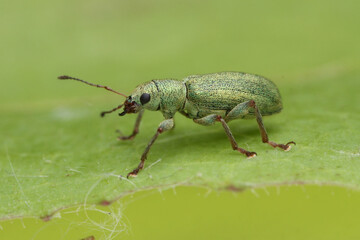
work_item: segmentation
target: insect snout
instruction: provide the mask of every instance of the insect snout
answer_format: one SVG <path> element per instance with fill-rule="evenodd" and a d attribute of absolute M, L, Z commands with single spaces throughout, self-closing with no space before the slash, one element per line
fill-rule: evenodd
<path fill-rule="evenodd" d="M 121 113 L 119 113 L 119 116 L 123 116 L 128 113 L 134 113 L 138 112 L 138 108 L 139 108 L 138 104 L 134 101 L 127 100 L 126 102 L 125 100 L 124 107 L 124 111 Z"/>

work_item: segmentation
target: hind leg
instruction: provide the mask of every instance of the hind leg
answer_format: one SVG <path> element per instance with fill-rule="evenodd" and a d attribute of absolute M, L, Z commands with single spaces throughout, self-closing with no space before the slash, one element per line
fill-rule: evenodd
<path fill-rule="evenodd" d="M 234 119 L 239 118 L 241 118 L 248 114 L 250 109 L 253 109 L 259 128 L 261 135 L 263 144 L 264 143 L 266 143 L 275 148 L 278 147 L 288 152 L 291 148 L 290 144 L 295 144 L 295 142 L 291 141 L 286 144 L 278 144 L 269 140 L 268 135 L 265 128 L 262 120 L 262 116 L 254 100 L 250 100 L 250 101 L 242 103 L 233 108 L 226 116 L 224 119 L 227 122 Z"/>

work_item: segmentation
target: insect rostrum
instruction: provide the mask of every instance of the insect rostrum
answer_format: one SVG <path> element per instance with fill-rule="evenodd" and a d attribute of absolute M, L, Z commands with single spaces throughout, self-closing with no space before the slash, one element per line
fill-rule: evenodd
<path fill-rule="evenodd" d="M 135 177 L 144 166 L 149 150 L 160 134 L 173 128 L 174 124 L 174 116 L 177 111 L 186 117 L 191 119 L 196 123 L 207 126 L 220 121 L 231 143 L 233 150 L 236 150 L 250 158 L 256 156 L 256 152 L 251 152 L 239 147 L 232 134 L 227 122 L 236 119 L 256 119 L 259 127 L 263 143 L 267 143 L 274 148 L 278 147 L 286 151 L 290 150 L 290 144 L 296 144 L 292 140 L 286 144 L 278 144 L 269 140 L 262 120 L 262 116 L 271 115 L 282 111 L 282 103 L 280 94 L 274 83 L 264 77 L 252 74 L 237 72 L 221 72 L 201 75 L 193 75 L 186 78 L 182 81 L 172 80 L 153 80 L 142 84 L 137 87 L 129 97 L 108 87 L 87 82 L 80 79 L 67 76 L 60 76 L 59 79 L 70 79 L 80 81 L 89 85 L 105 89 L 126 97 L 126 99 L 124 103 L 109 111 L 102 112 L 101 116 L 123 108 L 123 112 L 119 113 L 120 117 L 130 113 L 138 113 L 133 133 L 129 136 L 122 136 L 118 139 L 125 140 L 133 139 L 137 135 L 144 110 L 159 111 L 163 114 L 165 120 L 160 123 L 155 134 L 148 144 L 141 157 L 140 163 L 134 170 L 127 174 L 127 177 Z"/>

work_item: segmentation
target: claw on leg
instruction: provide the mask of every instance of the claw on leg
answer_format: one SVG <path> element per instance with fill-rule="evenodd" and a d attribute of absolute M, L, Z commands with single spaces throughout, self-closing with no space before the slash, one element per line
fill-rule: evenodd
<path fill-rule="evenodd" d="M 134 128 L 132 134 L 128 136 L 123 135 L 121 131 L 120 130 L 116 130 L 117 133 L 119 133 L 119 137 L 116 139 L 121 140 L 131 140 L 135 138 L 135 137 L 139 132 L 139 128 L 142 117 L 143 116 L 144 110 L 141 110 L 138 115 L 136 120 Z"/>
<path fill-rule="evenodd" d="M 116 130 L 116 131 L 119 135 L 117 139 L 120 140 L 130 140 L 134 139 L 138 132 L 139 131 L 134 131 L 132 134 L 127 136 L 123 135 L 121 131 L 120 130 Z"/>
<path fill-rule="evenodd" d="M 132 177 L 137 177 L 137 173 L 139 172 L 139 169 L 134 169 L 133 171 L 127 174 L 127 178 Z"/>
<path fill-rule="evenodd" d="M 233 146 L 233 149 L 247 156 L 248 159 L 252 158 L 257 156 L 257 153 L 255 152 L 251 152 L 239 147 L 235 146 Z"/>
<path fill-rule="evenodd" d="M 267 143 L 271 146 L 275 148 L 278 147 L 284 150 L 285 151 L 289 151 L 291 149 L 291 145 L 289 144 L 293 144 L 295 145 L 297 144 L 293 141 L 291 141 L 286 144 L 278 144 L 274 142 L 268 141 Z"/>
<path fill-rule="evenodd" d="M 255 114 L 256 118 L 260 131 L 262 138 L 263 143 L 267 143 L 271 146 L 275 148 L 278 147 L 284 150 L 285 151 L 289 151 L 291 148 L 290 144 L 292 144 L 296 145 L 296 143 L 292 141 L 291 141 L 286 144 L 278 144 L 269 140 L 266 130 L 263 123 L 261 114 L 254 100 L 250 100 L 248 103 L 249 107 L 253 108 L 255 110 Z"/>
<path fill-rule="evenodd" d="M 248 159 L 252 158 L 257 156 L 257 153 L 255 152 L 251 152 L 241 148 L 237 147 L 233 147 L 233 149 L 247 156 Z"/>
<path fill-rule="evenodd" d="M 137 177 L 138 172 L 143 169 L 144 165 L 144 161 L 141 161 L 137 168 L 134 169 L 134 170 L 127 174 L 127 178 L 132 177 Z"/>
<path fill-rule="evenodd" d="M 257 153 L 255 152 L 249 152 L 247 153 L 246 154 L 247 158 L 249 159 L 257 156 Z"/>
<path fill-rule="evenodd" d="M 237 151 L 247 156 L 248 159 L 252 158 L 256 156 L 257 156 L 256 152 L 251 152 L 239 147 L 232 134 L 230 129 L 226 123 L 226 121 L 219 115 L 217 116 L 215 116 L 215 121 L 219 121 L 222 125 L 230 141 L 232 148 Z"/>

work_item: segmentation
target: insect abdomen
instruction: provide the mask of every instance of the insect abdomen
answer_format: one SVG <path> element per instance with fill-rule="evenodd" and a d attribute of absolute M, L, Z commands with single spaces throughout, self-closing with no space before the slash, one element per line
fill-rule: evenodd
<path fill-rule="evenodd" d="M 281 111 L 282 107 L 281 98 L 278 90 L 274 83 L 267 79 L 258 75 L 236 72 L 220 72 L 222 73 L 217 73 L 201 75 L 193 75 L 185 79 L 185 83 L 187 88 L 187 100 L 191 102 L 200 109 L 219 110 L 224 110 L 229 111 L 237 105 L 250 100 L 254 100 L 259 108 L 260 112 L 264 115 L 269 115 Z"/>

